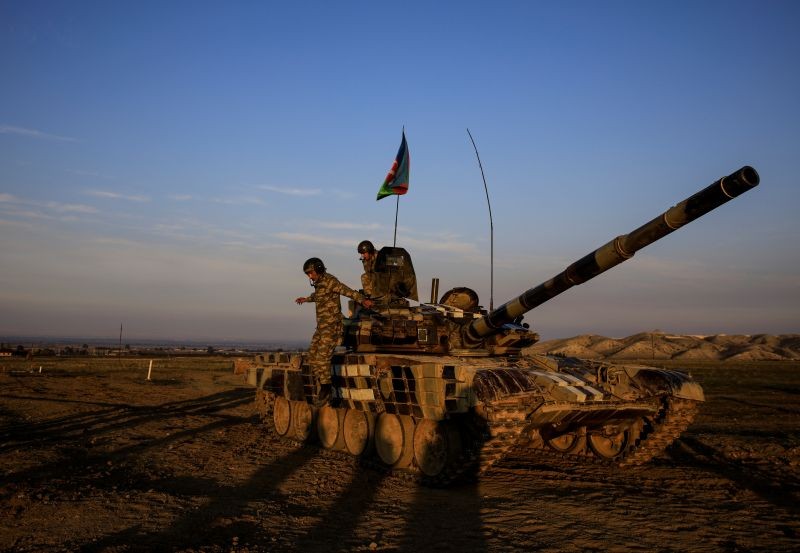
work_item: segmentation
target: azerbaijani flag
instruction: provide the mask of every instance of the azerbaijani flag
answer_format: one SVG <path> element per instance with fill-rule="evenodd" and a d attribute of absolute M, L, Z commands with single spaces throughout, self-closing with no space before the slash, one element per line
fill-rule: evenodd
<path fill-rule="evenodd" d="M 392 195 L 402 195 L 407 192 L 409 184 L 409 176 L 410 158 L 405 135 L 403 131 L 401 144 L 396 157 L 391 168 L 378 192 L 376 200 Z"/>

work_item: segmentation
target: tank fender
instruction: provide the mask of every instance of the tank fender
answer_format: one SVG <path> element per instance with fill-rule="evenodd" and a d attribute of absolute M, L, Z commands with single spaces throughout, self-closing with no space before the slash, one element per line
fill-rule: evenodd
<path fill-rule="evenodd" d="M 519 401 L 523 403 L 539 404 L 543 401 L 571 402 L 582 403 L 590 401 L 598 401 L 604 399 L 604 393 L 587 381 L 569 374 L 523 368 L 504 367 L 480 370 L 476 373 L 473 383 L 476 400 L 488 403 L 500 401 Z"/>
<path fill-rule="evenodd" d="M 704 394 L 701 386 L 688 375 L 678 371 L 640 366 L 626 366 L 624 370 L 631 379 L 644 388 L 654 394 L 666 392 L 673 396 L 684 399 L 699 401 L 705 401 Z"/>

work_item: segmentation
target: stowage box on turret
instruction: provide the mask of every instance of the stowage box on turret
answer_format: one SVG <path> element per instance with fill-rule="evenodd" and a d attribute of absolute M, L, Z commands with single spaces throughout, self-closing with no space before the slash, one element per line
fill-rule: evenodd
<path fill-rule="evenodd" d="M 270 431 L 289 440 L 317 442 L 321 447 L 375 460 L 390 470 L 412 474 L 425 484 L 444 485 L 465 474 L 482 474 L 513 447 L 534 459 L 546 451 L 625 466 L 645 463 L 672 443 L 690 423 L 704 397 L 701 387 L 683 372 L 636 365 L 619 365 L 569 358 L 522 354 L 522 349 L 534 344 L 539 337 L 520 321 L 525 313 L 577 284 L 581 284 L 633 256 L 635 252 L 759 184 L 760 176 L 749 165 L 719 180 L 631 232 L 614 239 L 567 267 L 563 272 L 489 312 L 480 307 L 477 294 L 469 288 L 455 288 L 438 297 L 436 278 L 430 302 L 411 306 L 408 299 L 417 300 L 417 283 L 409 253 L 401 248 L 382 248 L 375 265 L 375 309 L 358 311 L 345 321 L 344 352 L 332 358 L 334 398 L 329 405 L 315 409 L 316 387 L 301 354 L 265 354 L 239 364 L 246 369 L 248 382 L 256 387 L 256 405 Z"/>

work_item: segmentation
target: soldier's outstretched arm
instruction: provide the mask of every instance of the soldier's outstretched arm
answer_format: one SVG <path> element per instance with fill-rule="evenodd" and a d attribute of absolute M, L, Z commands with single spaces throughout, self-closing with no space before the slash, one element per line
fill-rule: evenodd
<path fill-rule="evenodd" d="M 359 303 L 363 304 L 365 300 L 368 301 L 365 295 L 350 288 L 336 279 L 336 281 L 332 287 L 333 290 L 340 295 L 347 297 L 354 300 Z"/>

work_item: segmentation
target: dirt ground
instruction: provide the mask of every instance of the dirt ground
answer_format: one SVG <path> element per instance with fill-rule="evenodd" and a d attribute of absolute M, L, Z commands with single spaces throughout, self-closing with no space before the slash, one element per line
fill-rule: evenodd
<path fill-rule="evenodd" d="M 3 362 L 0 371 L 0 551 L 188 551 L 604 551 L 800 551 L 800 363 L 776 362 L 695 365 L 690 372 L 704 385 L 708 400 L 695 422 L 674 447 L 645 467 L 622 469 L 574 466 L 545 459 L 533 463 L 512 457 L 478 481 L 444 489 L 425 489 L 306 447 L 287 445 L 268 436 L 253 411 L 253 390 L 232 374 L 230 359 L 158 359 L 148 382 L 146 360 L 37 360 L 33 362 Z"/>

